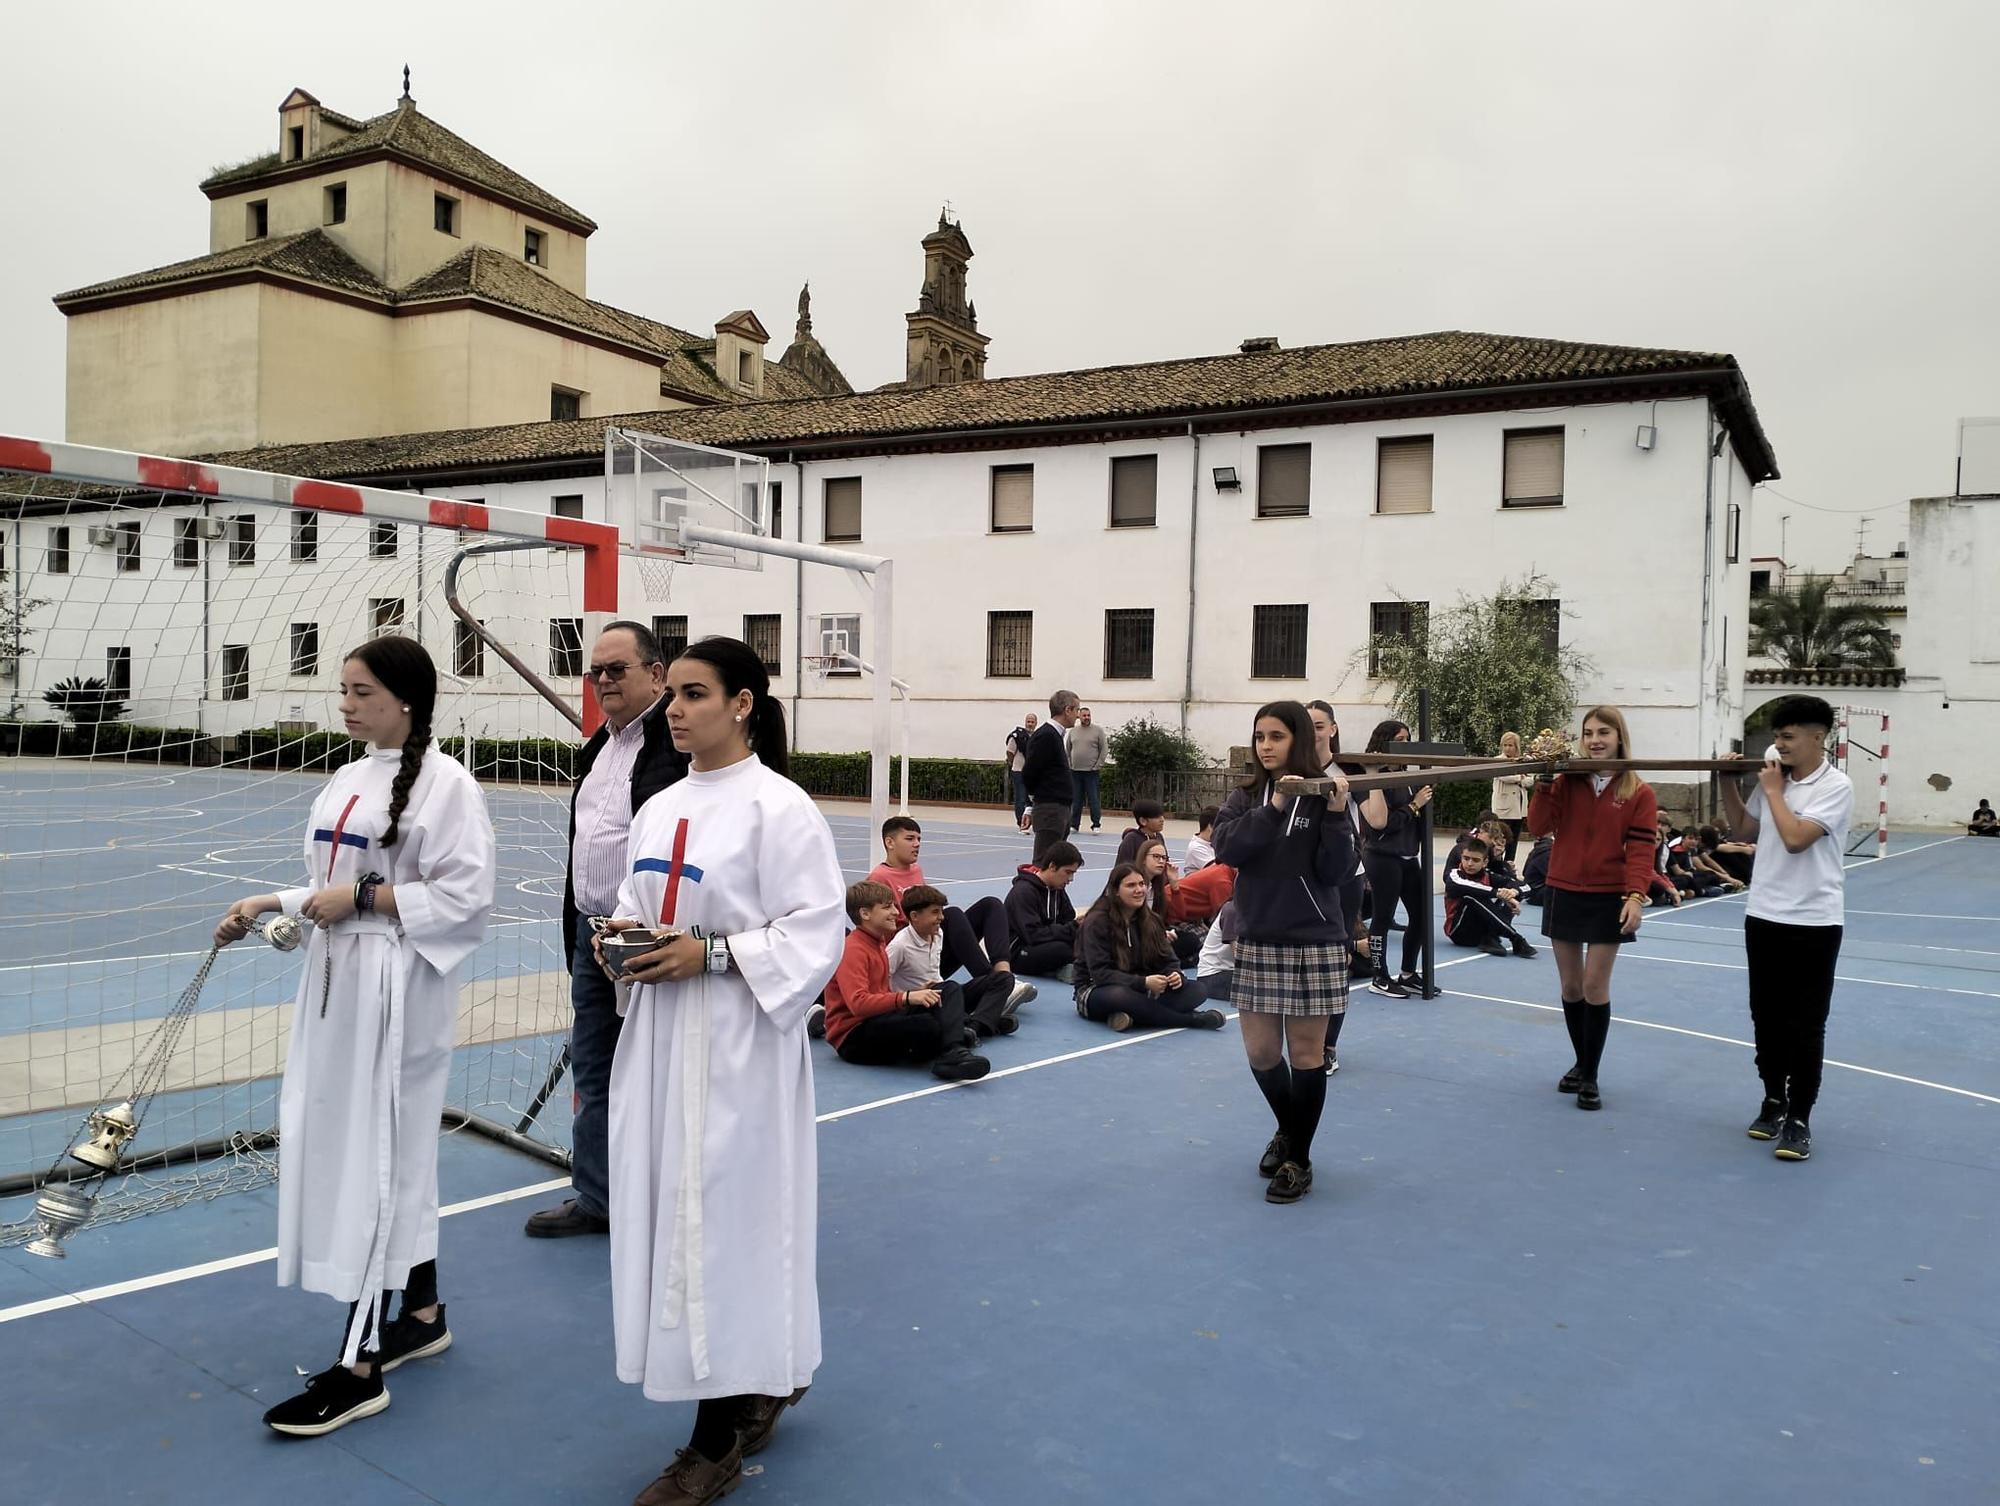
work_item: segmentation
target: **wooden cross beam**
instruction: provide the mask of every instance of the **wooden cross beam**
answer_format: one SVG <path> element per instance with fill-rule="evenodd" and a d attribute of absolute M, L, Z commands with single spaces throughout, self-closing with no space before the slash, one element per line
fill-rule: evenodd
<path fill-rule="evenodd" d="M 1348 789 L 1361 792 L 1379 789 L 1486 780 L 1505 775 L 1622 772 L 1628 770 L 1710 772 L 1733 774 L 1754 773 L 1763 768 L 1763 760 L 1747 758 L 1695 759 L 1657 758 L 1635 759 L 1592 759 L 1588 758 L 1504 760 L 1434 756 L 1424 764 L 1346 776 Z M 1342 760 L 1364 765 L 1390 765 L 1408 754 L 1342 754 Z M 1324 794 L 1332 792 L 1336 784 L 1330 778 L 1302 780 L 1303 793 Z"/>

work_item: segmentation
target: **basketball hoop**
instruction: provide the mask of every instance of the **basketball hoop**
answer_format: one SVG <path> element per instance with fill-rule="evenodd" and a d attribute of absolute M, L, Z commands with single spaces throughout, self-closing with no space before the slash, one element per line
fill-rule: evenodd
<path fill-rule="evenodd" d="M 670 603 L 674 567 L 676 562 L 673 558 L 649 553 L 639 555 L 639 563 L 642 585 L 646 598 L 653 603 Z"/>
<path fill-rule="evenodd" d="M 836 670 L 842 667 L 842 659 L 836 655 L 808 655 L 803 658 L 802 662 L 815 684 L 824 685 L 830 675 Z"/>

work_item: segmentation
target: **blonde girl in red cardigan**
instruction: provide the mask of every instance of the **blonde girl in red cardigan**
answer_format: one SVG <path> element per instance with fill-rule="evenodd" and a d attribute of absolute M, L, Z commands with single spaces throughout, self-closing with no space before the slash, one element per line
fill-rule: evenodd
<path fill-rule="evenodd" d="M 1534 836 L 1554 834 L 1541 930 L 1551 940 L 1561 984 L 1563 1012 L 1575 1053 L 1575 1065 L 1559 1079 L 1558 1091 L 1575 1094 L 1578 1109 L 1601 1109 L 1598 1072 L 1610 1022 L 1610 979 L 1620 944 L 1636 935 L 1652 875 L 1658 824 L 1656 794 L 1630 770 L 1611 774 L 1568 773 L 1539 780 L 1529 803 L 1527 827 Z M 1582 721 L 1581 752 L 1587 758 L 1631 758 L 1626 720 L 1616 707 L 1597 706 Z"/>

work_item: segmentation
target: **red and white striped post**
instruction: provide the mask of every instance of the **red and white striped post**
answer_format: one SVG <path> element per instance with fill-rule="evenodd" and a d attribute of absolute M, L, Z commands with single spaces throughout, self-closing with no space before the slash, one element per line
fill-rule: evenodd
<path fill-rule="evenodd" d="M 1878 811 L 1877 854 L 1878 860 L 1888 855 L 1888 773 L 1890 718 L 1885 711 L 1880 714 L 1882 738 L 1878 768 Z"/>

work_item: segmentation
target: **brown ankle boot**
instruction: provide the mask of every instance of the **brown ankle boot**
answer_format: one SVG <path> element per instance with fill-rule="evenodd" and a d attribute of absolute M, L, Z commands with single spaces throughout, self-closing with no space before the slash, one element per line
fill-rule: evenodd
<path fill-rule="evenodd" d="M 704 1506 L 721 1498 L 741 1484 L 743 1479 L 742 1450 L 734 1447 L 720 1462 L 711 1461 L 691 1449 L 678 1450 L 673 1461 L 659 1477 L 636 1497 L 634 1506 Z"/>

